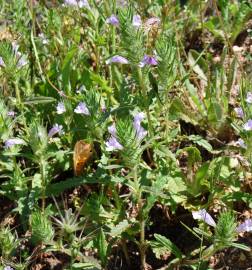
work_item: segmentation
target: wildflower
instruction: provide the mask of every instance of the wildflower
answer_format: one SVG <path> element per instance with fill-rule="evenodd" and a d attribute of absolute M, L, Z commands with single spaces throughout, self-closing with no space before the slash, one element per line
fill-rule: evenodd
<path fill-rule="evenodd" d="M 12 42 L 12 48 L 16 56 L 18 53 L 19 45 L 15 42 Z"/>
<path fill-rule="evenodd" d="M 234 107 L 235 114 L 236 112 L 237 117 L 242 118 L 244 117 L 244 113 L 242 108 L 240 107 L 236 107 L 235 109 Z"/>
<path fill-rule="evenodd" d="M 49 40 L 45 37 L 44 33 L 40 33 L 38 36 L 41 40 L 43 45 L 45 45 L 49 43 Z"/>
<path fill-rule="evenodd" d="M 215 222 L 211 216 L 211 215 L 207 213 L 205 209 L 203 209 L 192 213 L 194 219 L 198 219 L 202 220 L 207 223 L 207 224 L 211 226 L 216 227 L 216 223 Z M 244 232 L 248 232 L 252 231 L 252 219 L 247 219 L 241 224 L 237 227 L 236 226 L 236 231 L 239 233 Z"/>
<path fill-rule="evenodd" d="M 62 113 L 66 112 L 65 106 L 63 102 L 59 102 L 56 107 L 57 113 L 58 114 L 64 114 Z"/>
<path fill-rule="evenodd" d="M 107 142 L 105 143 L 106 147 L 107 152 L 108 151 L 121 150 L 123 149 L 123 147 L 114 136 L 111 136 Z"/>
<path fill-rule="evenodd" d="M 123 148 L 123 147 L 118 141 L 116 137 L 116 129 L 115 124 L 112 124 L 112 125 L 108 127 L 108 130 L 111 135 L 111 136 L 107 142 L 105 143 L 106 147 L 106 150 L 109 151 L 118 150 L 122 150 Z"/>
<path fill-rule="evenodd" d="M 119 21 L 117 17 L 113 14 L 108 18 L 106 19 L 106 23 L 110 24 L 114 26 L 119 26 Z"/>
<path fill-rule="evenodd" d="M 109 59 L 105 61 L 107 62 L 105 62 L 107 65 L 113 63 L 127 64 L 129 63 L 127 59 L 121 56 L 117 55 L 114 56 Z"/>
<path fill-rule="evenodd" d="M 78 4 L 79 3 L 75 0 L 65 0 L 64 3 L 66 5 L 73 6 L 77 6 Z"/>
<path fill-rule="evenodd" d="M 250 104 L 252 103 L 252 92 L 249 92 L 247 93 L 246 102 Z"/>
<path fill-rule="evenodd" d="M 252 231 L 252 219 L 248 219 L 246 220 L 236 228 L 236 231 L 239 233 L 243 232 L 247 232 Z"/>
<path fill-rule="evenodd" d="M 153 18 L 150 18 L 146 21 L 144 25 L 147 30 L 150 30 L 152 26 L 160 24 L 161 20 L 160 19 L 156 17 L 151 17 Z"/>
<path fill-rule="evenodd" d="M 5 141 L 5 148 L 9 148 L 15 145 L 21 145 L 25 144 L 24 140 L 23 140 L 19 138 L 11 138 L 13 139 L 9 139 Z"/>
<path fill-rule="evenodd" d="M 9 111 L 8 113 L 7 111 L 7 116 L 12 117 L 16 116 L 15 115 L 15 112 L 13 111 Z"/>
<path fill-rule="evenodd" d="M 0 66 L 5 67 L 6 66 L 2 57 L 0 57 Z"/>
<path fill-rule="evenodd" d="M 79 8 L 84 8 L 84 7 L 88 9 L 90 9 L 90 8 L 89 4 L 87 0 L 80 0 L 78 3 Z"/>
<path fill-rule="evenodd" d="M 28 62 L 26 56 L 23 55 L 18 59 L 17 66 L 18 67 L 20 68 L 28 64 Z M 20 52 L 19 55 L 21 55 Z"/>
<path fill-rule="evenodd" d="M 211 216 L 210 213 L 209 215 L 205 209 L 203 209 L 198 211 L 193 211 L 192 214 L 194 219 L 197 219 L 202 220 L 206 223 L 211 226 L 216 227 L 216 223 L 215 222 Z"/>
<path fill-rule="evenodd" d="M 108 130 L 111 135 L 115 137 L 116 137 L 116 128 L 114 122 L 112 125 L 108 127 Z"/>
<path fill-rule="evenodd" d="M 133 18 L 132 25 L 137 28 L 139 28 L 142 24 L 142 23 L 140 15 L 134 15 Z"/>
<path fill-rule="evenodd" d="M 122 8 L 127 6 L 127 1 L 123 0 L 117 0 L 116 2 L 118 7 L 121 7 Z"/>
<path fill-rule="evenodd" d="M 59 135 L 62 135 L 64 133 L 63 128 L 63 126 L 58 124 L 56 124 L 49 130 L 48 135 L 49 138 L 54 136 L 55 134 L 59 133 Z"/>
<path fill-rule="evenodd" d="M 243 126 L 244 130 L 248 131 L 252 130 L 252 121 L 250 118 Z"/>
<path fill-rule="evenodd" d="M 106 106 L 103 102 L 101 105 L 101 110 L 102 112 L 106 112 Z"/>
<path fill-rule="evenodd" d="M 62 97 L 67 97 L 63 91 L 59 91 L 58 94 Z"/>
<path fill-rule="evenodd" d="M 141 126 L 141 122 L 144 118 L 144 113 L 142 112 L 139 113 L 134 116 L 134 118 L 133 125 L 135 129 L 136 133 L 136 136 L 139 141 L 143 139 L 147 134 L 147 131 Z"/>
<path fill-rule="evenodd" d="M 89 109 L 87 107 L 85 103 L 86 102 L 80 102 L 78 106 L 75 108 L 74 112 L 78 114 L 90 115 Z"/>
<path fill-rule="evenodd" d="M 83 84 L 79 89 L 76 90 L 76 93 L 80 94 L 86 90 L 86 88 Z"/>
<path fill-rule="evenodd" d="M 237 142 L 235 143 L 240 147 L 246 149 L 247 147 L 243 139 L 239 138 Z"/>
<path fill-rule="evenodd" d="M 158 64 L 157 60 L 154 56 L 144 55 L 144 56 L 143 60 L 139 63 L 139 67 L 141 67 L 141 68 L 145 66 L 145 65 L 149 65 L 154 66 Z"/>
<path fill-rule="evenodd" d="M 12 267 L 8 266 L 7 266 L 2 270 L 14 270 Z"/>

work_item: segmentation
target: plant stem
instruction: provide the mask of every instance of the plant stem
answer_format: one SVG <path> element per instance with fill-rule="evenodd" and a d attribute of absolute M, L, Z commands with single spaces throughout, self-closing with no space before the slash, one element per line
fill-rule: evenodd
<path fill-rule="evenodd" d="M 137 187 L 137 201 L 139 214 L 138 217 L 140 229 L 140 233 L 139 248 L 141 264 L 141 270 L 147 269 L 146 268 L 146 256 L 145 251 L 146 251 L 145 232 L 145 222 L 143 214 L 143 208 L 142 195 L 141 188 L 138 182 L 137 171 L 137 166 L 133 168 L 134 181 Z"/>
<path fill-rule="evenodd" d="M 147 91 L 143 78 L 143 76 L 142 71 L 140 67 L 137 68 L 138 77 L 140 84 L 141 89 L 143 97 L 144 97 L 146 113 L 147 115 L 148 125 L 150 130 L 150 134 L 152 138 L 154 134 L 154 132 L 153 127 L 151 121 L 149 106 L 148 100 Z"/>
<path fill-rule="evenodd" d="M 45 177 L 46 173 L 45 174 L 46 165 L 45 161 L 43 157 L 43 155 L 40 160 L 40 171 L 41 177 L 42 193 L 42 210 L 44 213 L 45 205 L 45 200 L 46 194 L 45 196 L 46 186 L 46 181 Z"/>

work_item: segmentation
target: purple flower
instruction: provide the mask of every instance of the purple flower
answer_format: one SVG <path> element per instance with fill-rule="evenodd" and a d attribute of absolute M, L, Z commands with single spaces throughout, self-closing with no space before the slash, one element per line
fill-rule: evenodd
<path fill-rule="evenodd" d="M 127 6 L 127 1 L 125 0 L 117 0 L 116 2 L 117 6 L 122 8 Z"/>
<path fill-rule="evenodd" d="M 246 149 L 247 147 L 243 139 L 239 138 L 237 142 L 235 143 L 240 147 Z"/>
<path fill-rule="evenodd" d="M 45 45 L 49 43 L 49 40 L 45 37 L 44 33 L 40 33 L 38 36 L 41 40 L 43 45 Z"/>
<path fill-rule="evenodd" d="M 50 138 L 54 136 L 55 134 L 59 133 L 59 135 L 62 135 L 64 133 L 63 128 L 63 126 L 61 125 L 56 124 L 49 130 L 48 135 L 49 139 Z"/>
<path fill-rule="evenodd" d="M 12 117 L 16 116 L 15 115 L 15 112 L 13 111 L 9 111 L 8 113 L 7 111 L 7 116 Z"/>
<path fill-rule="evenodd" d="M 8 266 L 7 266 L 2 270 L 14 270 L 12 267 Z"/>
<path fill-rule="evenodd" d="M 108 130 L 111 135 L 115 137 L 116 137 L 116 127 L 114 123 L 112 125 L 108 127 Z"/>
<path fill-rule="evenodd" d="M 21 145 L 25 144 L 24 140 L 23 140 L 19 138 L 11 138 L 13 139 L 9 139 L 5 141 L 5 148 L 9 148 L 15 145 Z"/>
<path fill-rule="evenodd" d="M 57 113 L 58 114 L 64 114 L 62 113 L 66 112 L 65 106 L 63 102 L 59 102 L 56 107 Z"/>
<path fill-rule="evenodd" d="M 236 231 L 239 233 L 243 232 L 247 232 L 252 231 L 252 219 L 248 219 L 246 220 L 236 228 Z"/>
<path fill-rule="evenodd" d="M 102 112 L 106 112 L 106 106 L 103 102 L 101 105 L 101 110 Z"/>
<path fill-rule="evenodd" d="M 113 63 L 127 64 L 129 63 L 127 59 L 121 56 L 117 55 L 114 56 L 109 59 L 105 61 L 107 62 L 105 62 L 107 65 Z"/>
<path fill-rule="evenodd" d="M 139 28 L 142 24 L 142 23 L 140 15 L 134 15 L 133 18 L 132 25 L 137 28 Z"/>
<path fill-rule="evenodd" d="M 154 56 L 144 55 L 144 56 L 143 60 L 139 63 L 139 67 L 141 67 L 141 68 L 145 66 L 146 65 L 150 65 L 154 66 L 158 64 L 157 60 Z"/>
<path fill-rule="evenodd" d="M 87 0 L 80 0 L 78 4 L 79 8 L 84 8 L 84 7 L 88 9 L 90 9 L 90 8 L 89 4 Z"/>
<path fill-rule="evenodd" d="M 107 142 L 105 143 L 106 147 L 107 152 L 108 151 L 121 150 L 123 149 L 123 147 L 118 141 L 116 137 L 116 127 L 114 123 L 112 125 L 108 127 L 108 130 L 111 135 L 111 136 Z"/>
<path fill-rule="evenodd" d="M 76 93 L 80 94 L 86 90 L 85 86 L 83 85 L 78 89 L 77 88 Z"/>
<path fill-rule="evenodd" d="M 65 0 L 64 3 L 64 5 L 69 6 L 83 8 L 83 7 L 90 8 L 89 4 L 87 0 L 78 0 L 80 1 L 74 0 Z"/>
<path fill-rule="evenodd" d="M 0 57 L 0 66 L 5 67 L 6 66 L 2 57 Z"/>
<path fill-rule="evenodd" d="M 121 150 L 123 149 L 123 147 L 114 136 L 111 136 L 107 142 L 105 143 L 106 147 L 107 152 L 108 151 Z"/>
<path fill-rule="evenodd" d="M 147 131 L 141 126 L 141 122 L 144 118 L 145 117 L 143 112 L 139 112 L 141 113 L 136 114 L 134 117 L 133 125 L 135 129 L 136 132 L 136 136 L 139 141 L 143 139 L 147 134 Z"/>
<path fill-rule="evenodd" d="M 248 131 L 252 130 L 252 121 L 250 118 L 243 126 L 244 130 Z"/>
<path fill-rule="evenodd" d="M 76 0 L 65 0 L 64 3 L 66 5 L 73 6 L 77 6 L 78 4 Z"/>
<path fill-rule="evenodd" d="M 252 92 L 249 92 L 247 93 L 246 102 L 250 104 L 252 103 Z"/>
<path fill-rule="evenodd" d="M 21 57 L 18 59 L 17 66 L 18 68 L 22 68 L 24 66 L 28 64 L 28 62 L 26 56 L 22 55 L 22 57 L 20 52 L 19 54 L 18 52 L 19 57 L 20 55 Z"/>
<path fill-rule="evenodd" d="M 158 24 L 156 25 L 160 24 L 161 20 L 160 19 L 156 17 L 151 17 L 153 18 L 149 18 L 145 23 L 146 24 L 144 24 L 147 29 L 150 29 L 153 25 Z"/>
<path fill-rule="evenodd" d="M 78 106 L 75 108 L 74 112 L 78 114 L 90 115 L 89 109 L 87 107 L 85 103 L 86 102 L 80 102 Z"/>
<path fill-rule="evenodd" d="M 244 117 L 244 113 L 242 108 L 240 107 L 236 107 L 235 109 L 234 107 L 235 114 L 236 112 L 237 117 L 242 118 Z"/>
<path fill-rule="evenodd" d="M 194 219 L 197 219 L 202 220 L 206 223 L 211 226 L 216 227 L 216 223 L 215 222 L 211 216 L 210 213 L 209 215 L 205 209 L 202 209 L 198 211 L 193 211 L 192 214 Z"/>
<path fill-rule="evenodd" d="M 18 53 L 19 46 L 16 42 L 12 42 L 12 48 L 15 54 L 16 57 Z"/>
<path fill-rule="evenodd" d="M 106 23 L 110 24 L 114 26 L 119 26 L 119 21 L 117 17 L 115 17 L 117 16 L 113 14 L 108 18 L 106 19 Z"/>

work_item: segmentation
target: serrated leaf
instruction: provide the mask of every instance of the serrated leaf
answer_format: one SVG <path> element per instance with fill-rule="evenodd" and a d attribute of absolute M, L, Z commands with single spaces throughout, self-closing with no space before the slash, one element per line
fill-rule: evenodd
<path fill-rule="evenodd" d="M 151 247 L 154 254 L 155 254 L 156 258 L 161 259 L 162 259 L 163 256 L 167 256 L 169 254 L 167 254 L 168 252 L 171 253 L 170 250 L 167 249 L 164 245 L 159 242 L 155 241 L 151 241 L 150 244 Z"/>
<path fill-rule="evenodd" d="M 212 145 L 206 140 L 201 137 L 202 136 L 196 135 L 191 135 L 187 138 L 190 140 L 194 142 L 194 143 L 199 145 L 200 146 L 201 146 L 207 150 L 207 151 L 212 152 L 213 150 Z"/>
<path fill-rule="evenodd" d="M 177 258 L 182 259 L 182 255 L 183 255 L 182 253 L 175 244 L 172 243 L 169 239 L 164 236 L 158 234 L 154 234 L 154 236 L 158 243 L 162 244 L 163 246 L 167 248 L 167 250 L 171 251 Z"/>
<path fill-rule="evenodd" d="M 112 237 L 116 237 L 119 236 L 130 227 L 130 225 L 127 220 L 123 220 L 114 227 L 111 229 L 110 234 Z"/>

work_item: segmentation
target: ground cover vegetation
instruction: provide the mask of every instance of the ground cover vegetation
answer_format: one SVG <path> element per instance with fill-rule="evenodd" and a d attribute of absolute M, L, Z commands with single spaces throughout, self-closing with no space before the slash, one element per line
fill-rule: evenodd
<path fill-rule="evenodd" d="M 137 269 L 202 269 L 251 269 L 252 193 L 252 68 L 252 5 L 250 1 L 226 0 L 198 0 L 178 1 L 172 0 L 102 1 L 88 0 L 42 1 L 30 0 L 8 1 L 0 0 L 0 270 L 89 269 Z"/>

